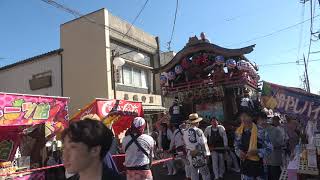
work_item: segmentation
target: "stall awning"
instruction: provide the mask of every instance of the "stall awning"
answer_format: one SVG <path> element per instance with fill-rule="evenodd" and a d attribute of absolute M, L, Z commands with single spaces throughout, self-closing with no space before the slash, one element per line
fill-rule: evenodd
<path fill-rule="evenodd" d="M 149 112 L 160 112 L 167 111 L 167 109 L 166 108 L 162 106 L 150 105 L 143 105 L 143 109 L 146 113 Z"/>
<path fill-rule="evenodd" d="M 104 99 L 97 98 L 92 102 L 71 118 L 71 120 L 78 120 L 82 119 L 85 115 L 92 114 L 96 114 L 101 120 L 102 118 L 103 123 L 108 126 L 112 125 L 112 127 L 116 136 L 123 132 L 131 126 L 131 123 L 134 118 L 139 116 L 143 118 L 144 114 L 141 102 L 136 102 L 124 100 Z"/>

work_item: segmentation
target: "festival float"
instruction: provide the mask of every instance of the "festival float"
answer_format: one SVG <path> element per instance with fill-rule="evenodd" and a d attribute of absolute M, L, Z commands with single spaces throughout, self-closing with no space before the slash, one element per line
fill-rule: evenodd
<path fill-rule="evenodd" d="M 23 176 L 17 171 L 23 171 L 34 168 L 40 168 L 45 164 L 45 160 L 47 156 L 46 142 L 51 141 L 57 133 L 61 132 L 68 124 L 68 108 L 67 104 L 70 98 L 59 97 L 43 96 L 21 94 L 5 93 L 0 93 L 0 178 L 13 178 L 16 176 Z M 44 172 L 40 172 L 39 176 L 44 176 Z M 30 173 L 25 172 L 24 175 L 29 175 Z"/>
<path fill-rule="evenodd" d="M 160 80 L 164 97 L 174 98 L 178 98 L 183 105 L 187 112 L 196 112 L 206 120 L 208 120 L 214 116 L 223 121 L 230 121 L 234 120 L 238 111 L 240 99 L 244 96 L 244 91 L 249 90 L 252 98 L 257 97 L 258 83 L 260 78 L 257 72 L 259 67 L 246 58 L 245 55 L 251 53 L 255 45 L 250 46 L 237 49 L 227 49 L 211 43 L 205 37 L 204 33 L 201 33 L 201 37 L 199 40 L 196 36 L 189 38 L 188 42 L 183 49 L 178 52 L 166 65 L 154 70 L 157 73 L 161 73 Z"/>

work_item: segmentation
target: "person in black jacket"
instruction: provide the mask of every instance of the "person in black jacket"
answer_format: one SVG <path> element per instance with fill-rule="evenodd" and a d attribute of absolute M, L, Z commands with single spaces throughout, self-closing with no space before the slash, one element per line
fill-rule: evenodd
<path fill-rule="evenodd" d="M 68 173 L 77 174 L 69 179 L 74 180 L 91 180 L 96 179 L 107 180 L 120 180 L 121 178 L 118 174 L 111 170 L 104 167 L 103 164 L 103 159 L 110 148 L 113 138 L 113 132 L 109 129 L 100 121 L 95 120 L 87 118 L 83 120 L 71 123 L 69 127 L 65 129 L 62 135 L 63 143 L 64 147 L 63 152 L 63 159 L 65 168 Z"/>

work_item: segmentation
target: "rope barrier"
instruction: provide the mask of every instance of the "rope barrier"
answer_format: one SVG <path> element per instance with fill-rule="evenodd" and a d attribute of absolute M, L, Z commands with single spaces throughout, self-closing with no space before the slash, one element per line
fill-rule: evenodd
<path fill-rule="evenodd" d="M 0 174 L 0 177 L 14 175 L 27 173 L 34 172 L 38 171 L 45 170 L 53 168 L 61 167 L 65 165 L 62 164 L 57 164 L 59 165 L 47 166 L 39 168 L 32 169 L 23 171 L 8 173 L 6 173 Z M 168 161 L 172 160 L 174 158 L 169 158 L 165 159 L 157 160 L 153 161 L 152 165 L 157 165 L 165 162 Z M 120 156 L 122 155 L 114 155 L 114 157 Z"/>

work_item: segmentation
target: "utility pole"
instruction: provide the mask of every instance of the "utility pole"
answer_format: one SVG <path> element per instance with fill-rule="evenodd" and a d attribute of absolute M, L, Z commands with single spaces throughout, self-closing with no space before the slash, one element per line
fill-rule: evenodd
<path fill-rule="evenodd" d="M 304 64 L 305 70 L 305 77 L 307 92 L 311 93 L 310 92 L 310 86 L 308 73 L 308 69 L 305 57 L 305 55 L 303 55 Z"/>

